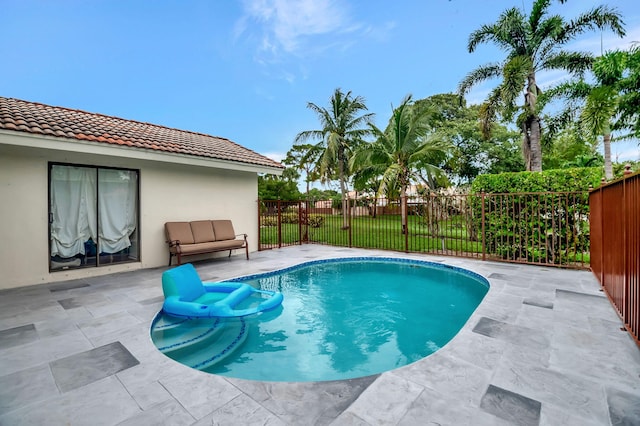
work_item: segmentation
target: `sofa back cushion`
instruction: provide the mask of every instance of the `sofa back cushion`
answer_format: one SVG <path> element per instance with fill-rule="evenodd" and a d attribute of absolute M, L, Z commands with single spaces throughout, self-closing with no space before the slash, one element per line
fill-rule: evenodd
<path fill-rule="evenodd" d="M 231 220 L 211 220 L 215 235 L 217 241 L 226 240 L 230 240 L 235 239 L 235 232 Z"/>
<path fill-rule="evenodd" d="M 199 221 L 194 221 L 190 222 L 192 232 L 195 243 L 212 242 L 216 240 L 213 228 L 210 220 L 201 220 Z"/>
<path fill-rule="evenodd" d="M 193 244 L 194 240 L 190 224 L 189 222 L 166 222 L 165 225 L 165 229 L 167 240 L 172 241 L 179 240 L 181 244 Z"/>
<path fill-rule="evenodd" d="M 201 296 L 206 292 L 202 282 L 194 267 L 190 264 L 185 264 L 166 271 L 162 274 L 162 285 L 165 298 L 172 296 L 178 296 L 182 301 L 191 302 Z"/>

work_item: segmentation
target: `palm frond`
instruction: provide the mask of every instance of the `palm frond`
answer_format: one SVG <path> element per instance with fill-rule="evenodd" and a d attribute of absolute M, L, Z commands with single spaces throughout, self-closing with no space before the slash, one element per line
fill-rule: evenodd
<path fill-rule="evenodd" d="M 587 131 L 593 136 L 603 135 L 610 132 L 612 121 L 617 109 L 618 101 L 618 94 L 616 90 L 609 86 L 601 86 L 593 89 L 588 96 L 583 110 L 581 114 L 581 120 L 584 124 Z"/>
<path fill-rule="evenodd" d="M 499 110 L 501 109 L 502 101 L 500 97 L 501 91 L 499 87 L 493 90 L 485 101 L 480 107 L 479 111 L 480 125 L 481 131 L 485 139 L 489 139 L 491 132 L 492 125 L 496 120 Z"/>
<path fill-rule="evenodd" d="M 577 75 L 581 75 L 593 65 L 594 58 L 590 53 L 559 51 L 544 58 L 540 65 L 540 69 L 562 69 Z"/>
<path fill-rule="evenodd" d="M 497 78 L 501 76 L 502 70 L 502 65 L 497 63 L 489 64 L 479 67 L 467 74 L 467 75 L 460 83 L 458 87 L 457 92 L 460 96 L 464 96 L 470 91 L 472 87 L 481 82 L 493 78 Z"/>
<path fill-rule="evenodd" d="M 480 44 L 488 42 L 492 42 L 499 46 L 502 50 L 509 50 L 514 47 L 514 42 L 520 39 L 520 35 L 524 34 L 523 25 L 525 18 L 519 9 L 515 8 L 510 8 L 503 12 L 496 23 L 491 25 L 483 25 L 477 30 L 472 32 L 469 37 L 468 44 L 468 51 L 471 53 L 475 51 L 476 47 Z"/>
<path fill-rule="evenodd" d="M 626 33 L 622 16 L 616 9 L 602 5 L 592 9 L 587 12 L 582 14 L 567 24 L 562 34 L 557 40 L 563 44 L 572 39 L 576 36 L 588 30 L 598 29 L 603 30 L 608 29 L 618 36 L 623 37 Z"/>
<path fill-rule="evenodd" d="M 509 109 L 514 108 L 515 100 L 523 91 L 527 77 L 530 73 L 532 66 L 530 58 L 526 56 L 515 56 L 506 63 L 503 68 L 503 80 L 499 87 L 502 105 Z"/>
<path fill-rule="evenodd" d="M 529 25 L 533 32 L 535 33 L 541 23 L 542 19 L 546 14 L 552 0 L 537 0 L 532 4 L 532 9 L 529 16 Z"/>

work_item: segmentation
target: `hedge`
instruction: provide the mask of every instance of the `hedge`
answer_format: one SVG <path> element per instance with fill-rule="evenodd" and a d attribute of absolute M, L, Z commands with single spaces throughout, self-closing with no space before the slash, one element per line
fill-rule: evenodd
<path fill-rule="evenodd" d="M 520 259 L 532 262 L 563 264 L 579 259 L 589 251 L 588 202 L 588 189 L 599 185 L 603 174 L 602 168 L 575 168 L 533 172 L 506 173 L 478 176 L 472 184 L 473 194 L 484 193 L 484 234 L 487 253 L 494 254 L 505 259 Z M 471 203 L 476 230 L 480 231 L 483 205 L 481 196 L 474 196 Z"/>

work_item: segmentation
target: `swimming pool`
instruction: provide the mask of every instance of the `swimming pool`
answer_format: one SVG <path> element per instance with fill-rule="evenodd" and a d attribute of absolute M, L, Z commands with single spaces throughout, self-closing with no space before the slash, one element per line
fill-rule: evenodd
<path fill-rule="evenodd" d="M 208 372 L 238 378 L 266 381 L 319 381 L 355 378 L 383 372 L 417 361 L 440 349 L 457 334 L 488 291 L 488 281 L 479 275 L 466 270 L 436 263 L 404 259 L 360 257 L 324 260 L 304 263 L 287 269 L 229 280 L 245 282 L 260 289 L 281 291 L 284 295 L 282 307 L 274 311 L 244 318 L 184 320 L 159 313 L 153 322 L 151 333 L 155 345 L 166 355 L 188 366 Z"/>

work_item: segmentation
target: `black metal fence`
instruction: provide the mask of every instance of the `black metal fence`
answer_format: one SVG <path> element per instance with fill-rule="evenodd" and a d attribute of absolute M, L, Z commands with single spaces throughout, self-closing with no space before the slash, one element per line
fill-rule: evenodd
<path fill-rule="evenodd" d="M 586 269 L 589 265 L 589 217 L 588 194 L 584 192 L 541 192 L 537 193 L 481 194 L 433 194 L 406 198 L 406 227 L 402 226 L 402 200 L 370 197 L 360 197 L 349 200 L 347 211 L 341 209 L 341 203 L 335 203 L 330 200 L 305 200 L 297 201 L 259 200 L 259 250 L 306 243 L 424 253 L 510 262 L 579 268 Z"/>

